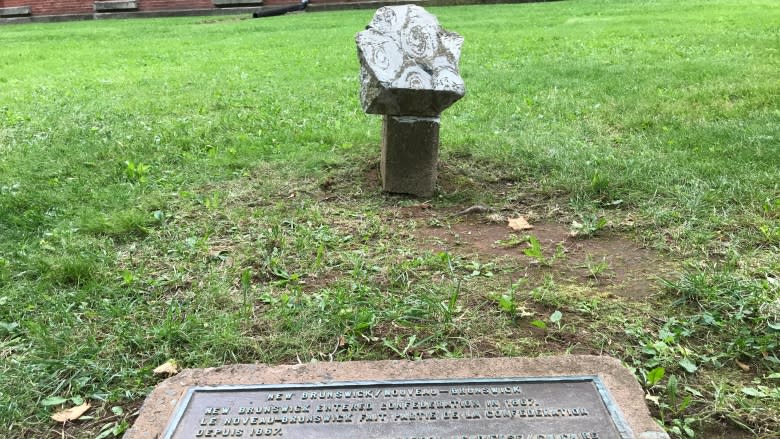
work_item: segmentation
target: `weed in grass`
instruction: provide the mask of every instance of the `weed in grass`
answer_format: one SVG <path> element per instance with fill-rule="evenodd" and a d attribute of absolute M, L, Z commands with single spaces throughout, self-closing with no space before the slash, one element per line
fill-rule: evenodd
<path fill-rule="evenodd" d="M 685 411 L 689 406 L 693 400 L 692 395 L 688 395 L 682 396 L 682 389 L 678 387 L 679 383 L 677 376 L 670 375 L 663 389 L 663 393 L 664 397 L 663 401 L 658 400 L 654 401 L 658 404 L 661 418 L 669 432 L 677 437 L 688 438 L 692 439 L 696 436 L 694 430 L 695 423 L 699 422 L 697 418 L 684 416 Z"/>
<path fill-rule="evenodd" d="M 733 272 L 696 271 L 687 274 L 677 281 L 666 281 L 667 288 L 679 296 L 678 303 L 692 306 L 690 317 L 684 322 L 671 322 L 676 326 L 673 332 L 676 336 L 689 337 L 694 335 L 712 337 L 719 333 L 728 334 L 728 340 L 721 346 L 721 350 L 711 352 L 705 357 L 716 364 L 748 358 L 761 362 L 767 366 L 780 364 L 777 354 L 779 340 L 776 326 L 777 316 L 767 304 L 777 303 L 779 290 L 766 280 L 745 279 Z"/>
<path fill-rule="evenodd" d="M 497 303 L 501 311 L 510 315 L 514 319 L 534 316 L 533 312 L 529 311 L 525 305 L 519 297 L 518 292 L 526 283 L 526 279 L 522 278 L 512 284 L 506 293 L 491 293 L 488 297 L 493 301 Z"/>
<path fill-rule="evenodd" d="M 586 238 L 594 236 L 598 232 L 604 229 L 608 223 L 605 218 L 594 214 L 587 215 L 580 216 L 580 221 L 572 221 L 571 228 L 571 234 L 576 237 L 584 237 Z"/>
<path fill-rule="evenodd" d="M 463 268 L 468 272 L 467 277 L 471 278 L 480 276 L 489 278 L 494 276 L 493 270 L 494 264 L 490 263 L 483 264 L 476 260 L 473 260 L 463 264 Z"/>
<path fill-rule="evenodd" d="M 607 260 L 606 256 L 602 256 L 601 260 L 597 261 L 593 259 L 595 258 L 591 254 L 587 254 L 585 258 L 585 263 L 583 267 L 587 269 L 589 274 L 593 277 L 595 281 L 599 282 L 599 276 L 608 275 L 607 271 L 610 269 L 610 265 Z"/>
<path fill-rule="evenodd" d="M 780 198 L 772 200 L 768 199 L 763 203 L 762 208 L 763 214 L 768 218 L 780 218 Z"/>
<path fill-rule="evenodd" d="M 404 337 L 395 336 L 391 339 L 387 338 L 383 338 L 383 345 L 395 353 L 401 358 L 409 358 L 410 350 L 413 354 L 415 348 L 419 348 L 423 343 L 418 343 L 417 336 L 413 334 L 404 341 Z"/>
<path fill-rule="evenodd" d="M 124 164 L 125 165 L 124 174 L 128 181 L 138 183 L 145 183 L 150 170 L 150 166 L 141 162 L 137 163 L 133 161 L 125 161 Z"/>
<path fill-rule="evenodd" d="M 765 243 L 769 245 L 780 245 L 780 224 L 766 223 L 768 224 L 760 224 L 758 228 Z"/>
<path fill-rule="evenodd" d="M 561 321 L 563 314 L 557 310 L 551 314 L 548 319 L 551 324 L 555 325 L 555 329 L 559 330 L 562 328 Z M 531 325 L 541 329 L 548 329 L 549 325 L 545 321 L 536 319 L 530 322 Z"/>
<path fill-rule="evenodd" d="M 597 170 L 592 176 L 589 189 L 595 196 L 601 197 L 605 195 L 609 187 L 609 178 Z"/>
<path fill-rule="evenodd" d="M 124 419 L 121 420 L 105 423 L 100 429 L 97 435 L 94 439 L 103 439 L 111 437 L 120 437 L 130 426 L 128 421 Z M 111 407 L 111 414 L 117 417 L 124 417 L 125 413 L 121 406 L 115 406 Z"/>
<path fill-rule="evenodd" d="M 546 267 L 552 267 L 554 263 L 565 256 L 564 247 L 562 243 L 557 243 L 555 251 L 552 256 L 545 256 L 543 249 L 539 240 L 536 236 L 528 234 L 525 238 L 528 245 L 523 251 L 523 254 L 533 259 L 538 263 Z"/>
<path fill-rule="evenodd" d="M 148 212 L 139 209 L 129 209 L 129 210 L 112 213 L 110 216 L 95 212 L 82 211 L 77 221 L 77 228 L 86 233 L 105 236 L 112 238 L 117 242 L 125 242 L 136 238 L 145 236 L 149 233 L 149 229 L 160 222 L 160 213 Z"/>
<path fill-rule="evenodd" d="M 494 243 L 502 248 L 513 248 L 518 246 L 529 241 L 529 237 L 525 236 L 519 236 L 515 234 L 511 234 L 505 239 L 499 240 Z"/>
<path fill-rule="evenodd" d="M 532 289 L 529 293 L 530 296 L 536 303 L 553 308 L 560 308 L 564 305 L 569 303 L 570 296 L 557 285 L 552 276 L 548 275 L 545 275 L 542 285 Z"/>

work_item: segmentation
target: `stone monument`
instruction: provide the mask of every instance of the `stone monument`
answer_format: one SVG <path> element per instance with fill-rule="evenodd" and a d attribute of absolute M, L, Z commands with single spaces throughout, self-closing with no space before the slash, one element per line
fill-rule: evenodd
<path fill-rule="evenodd" d="M 465 94 L 465 85 L 459 74 L 458 65 L 463 38 L 456 33 L 443 30 L 435 16 L 418 6 L 406 5 L 379 8 L 366 29 L 356 35 L 357 48 L 361 66 L 361 105 L 367 113 L 384 115 L 382 134 L 381 173 L 383 188 L 387 192 L 410 194 L 422 197 L 432 196 L 435 187 L 437 172 L 440 114 Z"/>
<path fill-rule="evenodd" d="M 372 361 L 317 363 L 284 366 L 234 365 L 211 369 L 188 369 L 158 385 L 141 408 L 139 417 L 123 439 L 180 439 L 280 437 L 298 439 L 480 438 L 529 439 L 669 439 L 668 435 L 650 418 L 642 389 L 632 374 L 614 358 L 591 356 L 560 356 L 554 357 L 404 361 Z"/>

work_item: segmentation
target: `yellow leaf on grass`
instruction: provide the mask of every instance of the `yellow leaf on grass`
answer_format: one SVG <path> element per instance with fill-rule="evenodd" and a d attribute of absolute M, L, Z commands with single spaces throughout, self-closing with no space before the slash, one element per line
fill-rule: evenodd
<path fill-rule="evenodd" d="M 523 216 L 520 216 L 516 218 L 508 218 L 508 226 L 514 230 L 518 231 L 529 230 L 534 228 Z"/>
<path fill-rule="evenodd" d="M 750 366 L 746 364 L 739 361 L 740 360 L 735 360 L 739 368 L 746 372 L 750 370 Z"/>
<path fill-rule="evenodd" d="M 174 375 L 178 373 L 179 369 L 174 360 L 168 360 L 163 364 L 154 369 L 153 372 L 154 374 L 163 375 Z"/>
<path fill-rule="evenodd" d="M 82 416 L 85 412 L 91 408 L 89 403 L 85 402 L 83 404 L 58 412 L 50 417 L 55 421 L 64 423 L 65 422 L 75 420 Z"/>

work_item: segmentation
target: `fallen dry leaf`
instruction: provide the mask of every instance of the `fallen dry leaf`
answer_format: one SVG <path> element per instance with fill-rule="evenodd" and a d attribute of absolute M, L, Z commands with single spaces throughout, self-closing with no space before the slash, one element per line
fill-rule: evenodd
<path fill-rule="evenodd" d="M 735 360 L 739 368 L 746 372 L 750 370 L 750 366 L 746 364 L 739 361 L 740 360 Z"/>
<path fill-rule="evenodd" d="M 533 226 L 522 216 L 515 218 L 508 218 L 508 226 L 514 230 L 521 231 L 533 229 Z"/>
<path fill-rule="evenodd" d="M 51 416 L 52 419 L 57 422 L 66 423 L 64 422 L 75 420 L 82 416 L 85 412 L 91 408 L 91 405 L 86 402 L 78 406 L 72 407 L 68 409 L 60 411 Z"/>
<path fill-rule="evenodd" d="M 651 401 L 657 405 L 659 405 L 660 397 L 658 396 L 650 395 L 649 393 L 645 395 L 645 399 Z"/>
<path fill-rule="evenodd" d="M 168 360 L 163 364 L 154 369 L 153 372 L 154 374 L 163 375 L 161 374 L 168 375 L 174 375 L 178 373 L 179 369 L 174 360 Z"/>

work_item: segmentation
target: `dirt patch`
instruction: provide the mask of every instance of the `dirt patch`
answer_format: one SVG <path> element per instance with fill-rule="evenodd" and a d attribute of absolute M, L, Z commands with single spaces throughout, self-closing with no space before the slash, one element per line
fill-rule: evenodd
<path fill-rule="evenodd" d="M 328 286 L 339 280 L 335 273 L 329 272 L 322 274 L 316 274 L 308 275 L 299 281 L 303 291 L 308 292 L 315 292 L 328 287 Z"/>
<path fill-rule="evenodd" d="M 458 217 L 453 217 L 453 212 L 439 212 L 424 205 L 397 209 L 392 215 L 395 219 L 403 218 L 416 220 L 417 226 L 413 232 L 421 247 L 436 251 L 446 251 L 462 257 L 476 258 L 483 263 L 496 260 L 501 261 L 501 266 L 509 268 L 516 278 L 525 277 L 532 281 L 540 281 L 546 276 L 552 276 L 555 281 L 588 286 L 595 290 L 629 298 L 640 298 L 649 296 L 658 291 L 658 279 L 668 272 L 668 263 L 661 255 L 639 246 L 627 236 L 605 230 L 600 235 L 586 239 L 572 237 L 567 226 L 551 222 L 534 224 L 534 228 L 525 232 L 517 232 L 510 229 L 505 222 L 490 222 L 485 215 Z M 542 258 L 536 258 L 525 255 L 523 250 L 529 247 L 525 235 L 534 235 L 541 244 Z"/>

